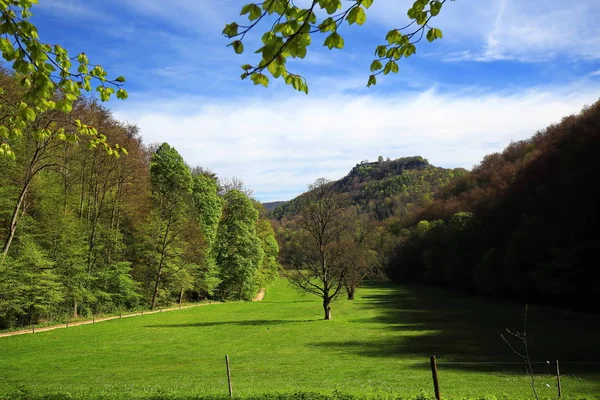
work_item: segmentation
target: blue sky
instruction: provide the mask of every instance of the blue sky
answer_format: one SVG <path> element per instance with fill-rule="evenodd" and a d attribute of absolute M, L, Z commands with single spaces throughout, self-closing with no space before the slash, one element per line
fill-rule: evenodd
<path fill-rule="evenodd" d="M 410 0 L 375 0 L 364 27 L 344 26 L 345 49 L 331 52 L 321 45 L 325 37 L 315 37 L 305 60 L 288 64 L 289 68 L 306 76 L 311 90 L 308 96 L 275 81 L 266 89 L 239 79 L 241 64 L 257 61 L 253 52 L 261 31 L 245 40 L 246 54 L 236 56 L 221 33 L 224 23 L 240 20 L 239 11 L 245 0 L 42 0 L 32 11 L 43 41 L 63 44 L 72 54 L 85 51 L 93 63 L 102 64 L 111 74 L 126 76 L 130 98 L 124 102 L 114 100 L 106 104 L 119 118 L 139 125 L 146 144 L 166 141 L 175 146 L 189 164 L 207 167 L 222 177 L 240 177 L 261 201 L 292 199 L 318 177 L 341 178 L 359 160 L 421 155 L 437 166 L 471 168 L 487 153 L 498 151 L 513 140 L 520 140 L 597 100 L 600 95 L 600 5 L 599 1 L 459 0 L 447 3 L 434 24 L 444 32 L 444 39 L 431 44 L 422 41 L 415 56 L 400 62 L 400 74 L 381 78 L 375 88 L 365 88 L 374 47 L 382 41 L 387 30 L 403 25 Z"/>

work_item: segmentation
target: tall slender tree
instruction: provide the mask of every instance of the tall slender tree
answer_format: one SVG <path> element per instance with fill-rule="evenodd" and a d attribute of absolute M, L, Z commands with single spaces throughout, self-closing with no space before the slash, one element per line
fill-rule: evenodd
<path fill-rule="evenodd" d="M 217 236 L 217 248 L 216 259 L 219 269 L 221 283 L 219 287 L 220 296 L 224 298 L 243 299 L 250 300 L 258 289 L 257 274 L 265 253 L 261 247 L 261 242 L 256 232 L 256 224 L 258 220 L 258 212 L 249 198 L 243 193 L 235 189 L 231 189 L 223 197 L 224 203 L 223 216 L 219 225 Z"/>
<path fill-rule="evenodd" d="M 187 216 L 189 200 L 192 188 L 192 180 L 190 170 L 178 152 L 166 143 L 162 143 L 152 156 L 150 167 L 153 205 L 157 217 L 160 222 L 160 247 L 151 302 L 151 308 L 155 307 L 161 279 L 161 275 L 170 246 L 182 230 L 182 223 Z"/>

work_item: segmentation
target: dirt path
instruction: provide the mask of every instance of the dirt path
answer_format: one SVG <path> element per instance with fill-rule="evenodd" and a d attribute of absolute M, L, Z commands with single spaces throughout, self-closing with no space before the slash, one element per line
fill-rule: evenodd
<path fill-rule="evenodd" d="M 252 300 L 253 301 L 262 301 L 264 299 L 265 295 L 265 288 L 261 288 L 257 294 Z"/>
<path fill-rule="evenodd" d="M 162 309 L 151 311 L 145 311 L 137 313 L 128 314 L 124 314 L 120 316 L 115 316 L 82 321 L 73 322 L 65 324 L 48 326 L 46 327 L 8 332 L 0 333 L 0 337 L 4 337 L 42 332 L 71 327 L 102 322 L 117 319 L 139 316 L 163 312 L 174 311 L 201 306 L 223 304 L 219 302 L 211 302 L 209 303 L 204 303 L 188 306 Z"/>

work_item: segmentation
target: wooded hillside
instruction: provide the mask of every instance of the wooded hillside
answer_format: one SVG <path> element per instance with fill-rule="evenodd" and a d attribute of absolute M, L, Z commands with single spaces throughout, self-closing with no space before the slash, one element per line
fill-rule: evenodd
<path fill-rule="evenodd" d="M 166 144 L 144 146 L 138 128 L 116 120 L 110 111 L 91 100 L 79 99 L 70 113 L 51 111 L 40 114 L 26 135 L 16 136 L 8 132 L 3 139 L 9 143 L 15 157 L 0 157 L 0 241 L 3 247 L 0 256 L 0 329 L 104 313 L 112 313 L 139 308 L 154 308 L 176 302 L 208 298 L 229 299 L 251 299 L 260 288 L 270 283 L 278 274 L 277 256 L 278 250 L 273 231 L 259 203 L 248 197 L 241 187 L 221 184 L 215 175 L 199 167 L 190 169 L 176 149 Z M 0 71 L 0 85 L 5 91 L 0 97 L 0 113 L 20 105 L 22 90 L 10 73 Z M 108 150 L 85 139 L 77 140 L 73 133 L 82 128 L 73 122 L 77 119 L 85 120 L 90 125 L 82 129 L 97 129 L 119 152 Z"/>
<path fill-rule="evenodd" d="M 512 143 L 502 152 L 488 155 L 473 171 L 458 178 L 442 188 L 431 203 L 415 211 L 401 236 L 401 242 L 388 264 L 388 274 L 396 281 L 422 281 L 506 298 L 595 311 L 600 295 L 596 258 L 600 250 L 599 213 L 600 190 L 596 184 L 600 179 L 598 156 L 600 149 L 600 101 L 576 115 L 565 117 L 560 123 L 538 132 L 528 140 Z"/>

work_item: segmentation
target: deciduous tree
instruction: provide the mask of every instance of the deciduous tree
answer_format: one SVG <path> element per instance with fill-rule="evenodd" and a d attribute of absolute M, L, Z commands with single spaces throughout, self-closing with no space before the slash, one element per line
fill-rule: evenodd
<path fill-rule="evenodd" d="M 344 285 L 344 280 L 348 270 L 343 237 L 348 229 L 347 220 L 344 215 L 345 205 L 338 195 L 332 191 L 331 182 L 321 178 L 309 187 L 309 191 L 303 200 L 298 225 L 300 229 L 296 243 L 290 257 L 294 270 L 290 277 L 290 282 L 302 290 L 320 297 L 322 301 L 325 320 L 332 319 L 330 303 L 337 297 Z"/>

